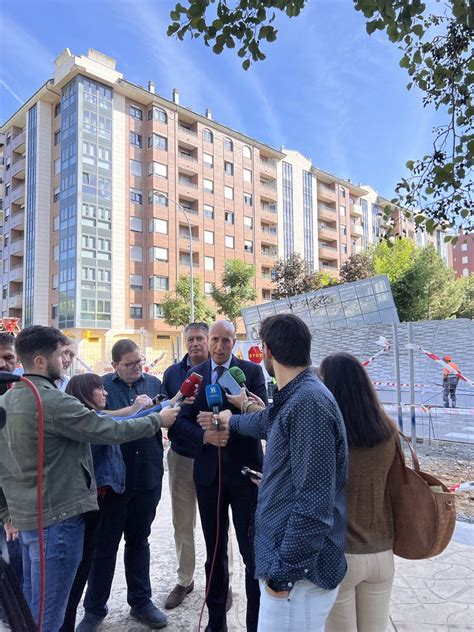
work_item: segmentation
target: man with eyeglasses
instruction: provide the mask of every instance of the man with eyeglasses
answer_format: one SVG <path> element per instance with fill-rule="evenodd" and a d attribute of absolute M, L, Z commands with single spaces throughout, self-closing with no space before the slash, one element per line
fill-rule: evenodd
<path fill-rule="evenodd" d="M 161 495 L 163 471 L 163 454 L 162 435 L 160 430 L 153 438 L 133 441 L 121 446 L 126 469 L 126 488 L 124 493 L 111 495 L 110 501 L 114 503 L 114 510 L 107 512 L 111 523 L 99 535 L 93 562 L 88 580 L 88 587 L 84 601 L 85 615 L 76 632 L 94 632 L 108 613 L 107 602 L 110 595 L 119 544 L 123 534 L 125 539 L 124 561 L 127 586 L 127 600 L 131 608 L 132 616 L 151 628 L 161 628 L 167 626 L 167 617 L 151 602 L 150 555 L 148 539 Z M 159 378 L 143 372 L 145 360 L 135 342 L 129 338 L 117 341 L 112 348 L 112 365 L 115 371 L 102 377 L 107 394 L 106 409 L 115 410 L 131 405 L 138 395 L 147 396 L 145 407 L 153 405 L 152 399 L 163 391 Z"/>

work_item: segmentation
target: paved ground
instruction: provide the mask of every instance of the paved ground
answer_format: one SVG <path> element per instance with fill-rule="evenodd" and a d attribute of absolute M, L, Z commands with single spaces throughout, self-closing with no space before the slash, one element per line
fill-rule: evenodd
<path fill-rule="evenodd" d="M 434 559 L 416 562 L 397 559 L 396 574 L 391 612 L 391 632 L 442 632 L 450 630 L 465 631 L 474 630 L 474 524 L 458 523 L 455 540 L 442 555 Z M 152 568 L 152 583 L 155 601 L 161 608 L 169 591 L 175 585 L 175 556 L 170 514 L 170 504 L 165 473 L 163 498 L 159 507 L 151 538 Z M 195 579 L 196 589 L 185 601 L 182 606 L 169 614 L 169 624 L 167 628 L 170 632 L 196 632 L 203 598 L 204 584 L 203 564 L 204 560 L 204 547 L 199 527 L 197 531 L 198 549 L 197 570 Z M 122 559 L 118 561 L 110 604 L 110 613 L 100 628 L 101 632 L 141 632 L 147 629 L 129 617 Z M 232 583 L 234 594 L 234 605 L 228 616 L 229 632 L 245 631 L 245 596 L 242 566 L 238 558 L 237 547 L 234 538 L 234 575 Z M 205 612 L 203 619 L 202 631 L 207 621 Z"/>

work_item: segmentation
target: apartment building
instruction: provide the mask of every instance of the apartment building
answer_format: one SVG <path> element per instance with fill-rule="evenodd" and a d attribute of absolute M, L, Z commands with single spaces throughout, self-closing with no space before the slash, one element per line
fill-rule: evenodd
<path fill-rule="evenodd" d="M 201 115 L 181 105 L 177 89 L 169 100 L 155 92 L 153 81 L 145 89 L 126 80 L 116 68 L 116 60 L 94 50 L 78 57 L 66 49 L 56 58 L 53 76 L 2 126 L 4 160 L 2 286 L 1 315 L 19 317 L 24 325 L 42 323 L 60 327 L 79 342 L 84 360 L 96 367 L 118 337 L 134 337 L 150 359 L 163 350 L 168 353 L 162 363 L 169 363 L 173 330 L 163 322 L 162 301 L 167 291 L 173 289 L 179 276 L 192 270 L 208 294 L 212 283 L 219 283 L 225 260 L 237 258 L 255 265 L 257 272 L 255 283 L 259 301 L 264 300 L 272 282 L 268 274 L 277 259 L 277 164 L 283 155 L 273 148 L 213 121 L 210 110 Z"/>
<path fill-rule="evenodd" d="M 454 245 L 450 244 L 449 248 L 452 265 L 457 277 L 467 277 L 474 274 L 474 233 L 469 233 L 467 234 L 459 235 L 457 241 Z"/>
<path fill-rule="evenodd" d="M 285 258 L 292 252 L 299 252 L 308 263 L 311 270 L 327 271 L 332 277 L 338 277 L 340 266 L 353 254 L 361 252 L 363 248 L 362 197 L 367 192 L 363 188 L 324 171 L 314 166 L 311 160 L 297 151 L 281 148 L 285 155 L 278 165 L 278 184 L 279 190 L 278 201 L 280 210 L 278 218 L 279 256 Z"/>

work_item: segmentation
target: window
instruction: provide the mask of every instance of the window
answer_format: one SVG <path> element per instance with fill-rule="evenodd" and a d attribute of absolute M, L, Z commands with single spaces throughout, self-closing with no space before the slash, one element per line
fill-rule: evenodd
<path fill-rule="evenodd" d="M 154 303 L 149 305 L 149 318 L 152 319 L 164 318 L 164 314 L 163 305 Z"/>
<path fill-rule="evenodd" d="M 55 132 L 54 133 L 54 146 L 56 146 L 60 143 L 61 131 L 60 129 Z"/>
<path fill-rule="evenodd" d="M 148 175 L 158 176 L 166 178 L 168 177 L 168 165 L 154 161 L 148 163 Z"/>
<path fill-rule="evenodd" d="M 61 110 L 61 102 L 57 102 L 54 109 L 54 116 L 55 118 L 60 114 Z"/>
<path fill-rule="evenodd" d="M 130 277 L 130 288 L 132 289 L 139 290 L 143 290 L 143 276 L 141 275 L 135 274 L 131 274 Z"/>
<path fill-rule="evenodd" d="M 81 275 L 82 280 L 95 281 L 96 277 L 96 269 L 92 267 L 88 267 L 84 266 L 82 268 L 82 277 Z"/>
<path fill-rule="evenodd" d="M 233 236 L 225 235 L 225 247 L 230 249 L 234 249 L 235 247 L 235 240 Z"/>
<path fill-rule="evenodd" d="M 111 251 L 111 240 L 109 239 L 98 237 L 97 240 L 98 246 L 98 250 L 105 251 Z"/>
<path fill-rule="evenodd" d="M 204 204 L 203 208 L 204 212 L 204 217 L 205 217 L 209 219 L 214 219 L 214 207 L 210 205 Z"/>
<path fill-rule="evenodd" d="M 96 248 L 96 241 L 95 237 L 88 235 L 82 235 L 82 246 L 83 248 L 94 249 Z"/>
<path fill-rule="evenodd" d="M 212 271 L 214 270 L 214 257 L 205 256 L 204 261 L 205 259 L 205 266 L 204 264 L 205 270 Z"/>
<path fill-rule="evenodd" d="M 134 160 L 130 160 L 130 174 L 139 177 L 143 176 L 142 175 L 142 163 L 139 161 Z"/>
<path fill-rule="evenodd" d="M 56 159 L 55 161 L 54 159 L 54 175 L 56 175 L 60 174 L 61 168 L 61 161 L 60 159 Z"/>
<path fill-rule="evenodd" d="M 148 120 L 155 120 L 159 121 L 163 123 L 167 123 L 167 114 L 163 109 L 153 106 L 153 108 L 148 111 Z"/>
<path fill-rule="evenodd" d="M 167 149 L 167 138 L 163 136 L 154 133 L 148 137 L 148 147 L 151 148 L 161 149 L 166 151 Z"/>
<path fill-rule="evenodd" d="M 57 202 L 59 200 L 60 196 L 60 187 L 55 187 L 53 191 L 53 202 Z"/>
<path fill-rule="evenodd" d="M 143 232 L 143 222 L 142 218 L 138 217 L 132 217 L 134 216 L 130 217 L 130 230 L 136 232 Z"/>
<path fill-rule="evenodd" d="M 208 129 L 204 129 L 202 133 L 203 139 L 204 141 L 209 143 L 213 143 L 213 135 L 212 131 Z"/>
<path fill-rule="evenodd" d="M 341 224 L 340 227 L 340 234 L 343 235 L 347 235 L 347 230 L 345 225 Z"/>
<path fill-rule="evenodd" d="M 135 146 L 139 148 L 143 147 L 142 146 L 142 135 L 137 133 L 138 132 L 131 131 L 130 134 L 130 143 Z"/>
<path fill-rule="evenodd" d="M 56 304 L 57 305 L 52 305 L 51 310 L 51 317 L 53 320 L 58 318 L 58 305 Z"/>
<path fill-rule="evenodd" d="M 253 219 L 252 217 L 244 216 L 244 226 L 247 228 L 252 229 L 253 227 Z"/>
<path fill-rule="evenodd" d="M 213 283 L 207 282 L 205 282 L 204 285 L 204 292 L 209 295 L 212 294 L 213 288 Z"/>
<path fill-rule="evenodd" d="M 243 171 L 243 180 L 246 182 L 252 182 L 252 171 L 244 168 Z"/>
<path fill-rule="evenodd" d="M 247 193 L 244 193 L 244 204 L 251 206 L 252 206 L 253 202 L 252 195 Z"/>
<path fill-rule="evenodd" d="M 244 250 L 247 252 L 253 252 L 253 241 L 249 240 L 244 240 Z"/>
<path fill-rule="evenodd" d="M 148 203 L 151 204 L 156 204 L 164 206 L 168 206 L 168 199 L 166 194 L 156 190 L 153 190 L 149 192 L 148 197 Z"/>
<path fill-rule="evenodd" d="M 53 217 L 53 231 L 55 231 L 59 230 L 60 226 L 60 216 L 58 215 Z"/>
<path fill-rule="evenodd" d="M 54 274 L 53 276 L 52 274 L 52 289 L 56 289 L 58 288 L 59 278 L 58 274 Z"/>
<path fill-rule="evenodd" d="M 166 248 L 157 247 L 153 247 L 149 249 L 149 260 L 150 262 L 154 261 L 158 261 L 167 262 L 168 260 L 168 249 Z"/>
<path fill-rule="evenodd" d="M 212 194 L 213 190 L 213 181 L 208 179 L 203 179 L 203 187 L 204 191 L 211 192 Z"/>
<path fill-rule="evenodd" d="M 203 159 L 204 165 L 209 167 L 212 168 L 213 166 L 213 156 L 207 153 L 203 153 Z"/>
<path fill-rule="evenodd" d="M 467 243 L 463 243 L 461 246 L 461 251 L 467 251 L 468 247 L 468 244 Z"/>
<path fill-rule="evenodd" d="M 129 110 L 130 116 L 138 120 L 142 120 L 143 116 L 142 111 L 141 109 L 135 106 L 130 106 Z"/>
<path fill-rule="evenodd" d="M 130 191 L 130 199 L 133 203 L 141 205 L 143 202 L 143 195 L 141 189 L 131 188 Z"/>
<path fill-rule="evenodd" d="M 154 218 L 149 220 L 149 232 L 154 232 L 164 234 L 168 234 L 168 221 L 166 220 Z"/>
<path fill-rule="evenodd" d="M 111 153 L 111 149 L 99 146 L 98 149 L 98 166 L 103 169 L 110 170 L 111 168 L 111 162 L 112 158 Z"/>
<path fill-rule="evenodd" d="M 152 290 L 165 290 L 165 291 L 169 290 L 169 281 L 168 277 L 162 276 L 152 275 L 154 276 L 149 276 L 149 289 Z"/>
<path fill-rule="evenodd" d="M 213 245 L 214 243 L 214 232 L 206 230 L 204 230 L 204 241 L 206 244 Z"/>
<path fill-rule="evenodd" d="M 224 161 L 224 170 L 226 174 L 233 176 L 234 172 L 234 170 L 233 163 L 226 161 Z"/>
<path fill-rule="evenodd" d="M 53 260 L 55 261 L 59 260 L 59 245 L 54 245 L 53 248 Z"/>
<path fill-rule="evenodd" d="M 467 264 L 468 262 L 468 256 L 463 256 L 461 260 L 462 265 L 463 264 Z"/>
<path fill-rule="evenodd" d="M 341 216 L 345 216 L 346 214 L 346 207 L 342 205 L 339 206 L 339 211 Z"/>
<path fill-rule="evenodd" d="M 342 254 L 347 254 L 347 245 L 345 244 L 341 244 L 340 246 L 340 250 Z"/>
<path fill-rule="evenodd" d="M 225 223 L 232 224 L 234 224 L 234 213 L 230 211 L 225 211 Z"/>
<path fill-rule="evenodd" d="M 234 190 L 232 187 L 226 186 L 224 188 L 224 196 L 226 199 L 233 200 L 234 198 Z"/>
<path fill-rule="evenodd" d="M 468 268 L 464 268 L 462 272 L 462 276 L 465 277 L 469 276 L 469 270 Z"/>
<path fill-rule="evenodd" d="M 133 319 L 142 319 L 143 317 L 143 308 L 141 304 L 134 304 L 130 305 L 130 318 Z"/>
<path fill-rule="evenodd" d="M 340 189 L 340 193 L 341 197 L 345 198 L 346 196 L 346 192 L 345 190 L 341 185 Z"/>
<path fill-rule="evenodd" d="M 244 158 L 251 159 L 252 154 L 251 149 L 251 148 L 247 146 L 243 146 L 242 152 Z"/>
<path fill-rule="evenodd" d="M 224 150 L 226 151 L 233 152 L 233 142 L 230 138 L 226 137 L 224 137 L 223 146 L 224 144 Z"/>
<path fill-rule="evenodd" d="M 142 262 L 143 258 L 143 250 L 141 246 L 130 246 L 130 257 L 132 261 L 141 262 Z"/>

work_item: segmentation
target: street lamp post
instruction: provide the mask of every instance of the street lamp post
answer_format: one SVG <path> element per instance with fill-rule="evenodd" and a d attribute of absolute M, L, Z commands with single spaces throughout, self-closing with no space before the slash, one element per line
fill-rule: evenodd
<path fill-rule="evenodd" d="M 182 205 L 178 202 L 166 196 L 168 201 L 174 203 L 176 207 L 180 209 L 183 213 L 187 222 L 188 228 L 189 237 L 190 245 L 190 265 L 189 263 L 190 271 L 190 322 L 193 323 L 195 318 L 194 299 L 194 288 L 193 265 L 193 258 L 192 235 L 192 230 L 191 225 L 188 214 Z M 179 238 L 179 231 L 178 236 Z"/>

